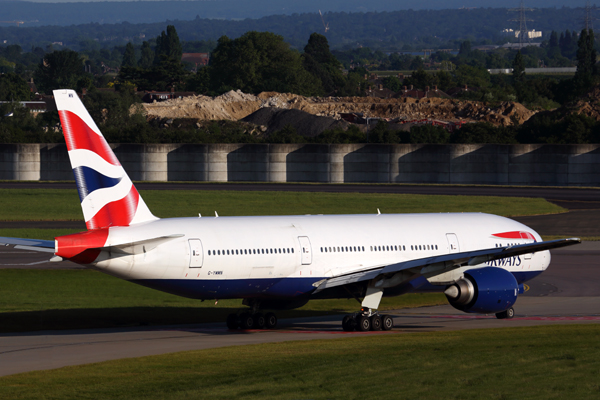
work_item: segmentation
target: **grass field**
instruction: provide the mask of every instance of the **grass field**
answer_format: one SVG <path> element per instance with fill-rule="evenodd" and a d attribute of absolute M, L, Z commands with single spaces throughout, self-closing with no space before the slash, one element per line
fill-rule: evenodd
<path fill-rule="evenodd" d="M 96 328 L 106 327 L 215 322 L 224 322 L 227 315 L 242 308 L 241 300 L 220 300 L 217 305 L 212 301 L 204 301 L 184 298 L 147 288 L 91 270 L 24 270 L 8 269 L 0 271 L 0 332 L 11 332 L 53 329 Z M 298 317 L 312 315 L 321 315 L 356 311 L 360 307 L 354 298 L 334 300 L 313 300 L 303 307 L 295 310 L 277 312 L 280 318 Z M 380 309 L 394 309 L 447 303 L 444 294 L 412 294 L 391 298 L 384 298 Z"/>
<path fill-rule="evenodd" d="M 401 399 L 598 399 L 600 394 L 600 325 L 552 326 L 409 334 L 383 334 L 337 339 L 279 343 L 222 348 L 114 361 L 10 376 L 0 378 L 0 398 L 11 399 L 300 399 L 357 399 L 362 398 Z"/>
<path fill-rule="evenodd" d="M 347 193 L 275 192 L 231 191 L 192 191 L 151 190 L 141 192 L 142 196 L 153 213 L 160 217 L 186 217 L 199 215 L 213 216 L 216 210 L 220 216 L 261 215 L 345 214 L 376 213 L 378 208 L 384 213 L 453 212 L 483 212 L 506 216 L 531 215 L 563 212 L 565 210 L 542 199 L 481 196 L 436 196 L 391 194 Z M 8 221 L 31 220 L 82 220 L 82 215 L 79 198 L 76 190 L 54 189 L 0 189 L 0 220 Z"/>

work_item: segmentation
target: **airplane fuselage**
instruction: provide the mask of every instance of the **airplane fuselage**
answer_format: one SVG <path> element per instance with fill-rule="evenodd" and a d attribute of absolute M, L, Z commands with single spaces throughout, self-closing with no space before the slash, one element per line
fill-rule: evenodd
<path fill-rule="evenodd" d="M 493 215 L 477 213 L 331 215 L 252 217 L 211 217 L 163 219 L 128 227 L 109 228 L 105 246 L 126 241 L 140 242 L 147 238 L 172 235 L 176 237 L 154 247 L 150 245 L 136 254 L 122 254 L 103 250 L 91 265 L 98 269 L 121 278 L 175 294 L 198 299 L 257 298 L 290 298 L 308 296 L 315 288 L 314 284 L 323 279 L 415 259 L 421 259 L 438 255 L 541 241 L 540 236 L 525 225 L 509 219 Z M 456 279 L 464 270 L 487 266 L 495 266 L 506 269 L 514 275 L 518 283 L 524 282 L 544 271 L 551 261 L 549 251 L 497 260 L 477 266 L 463 267 L 453 272 L 451 279 Z M 422 279 L 387 291 L 386 295 L 396 295 L 411 291 L 444 290 L 444 280 Z M 338 292 L 326 291 L 319 297 L 339 297 Z M 509 238 L 493 236 L 505 232 L 512 232 Z M 340 297 L 349 297 L 346 292 Z"/>

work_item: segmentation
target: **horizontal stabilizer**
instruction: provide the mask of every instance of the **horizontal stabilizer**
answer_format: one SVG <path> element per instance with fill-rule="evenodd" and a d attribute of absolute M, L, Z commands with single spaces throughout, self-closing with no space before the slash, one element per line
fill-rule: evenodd
<path fill-rule="evenodd" d="M 55 241 L 53 240 L 23 239 L 25 238 L 0 237 L 0 245 L 14 245 L 18 249 L 35 251 L 44 252 L 50 252 L 54 253 L 55 247 Z"/>

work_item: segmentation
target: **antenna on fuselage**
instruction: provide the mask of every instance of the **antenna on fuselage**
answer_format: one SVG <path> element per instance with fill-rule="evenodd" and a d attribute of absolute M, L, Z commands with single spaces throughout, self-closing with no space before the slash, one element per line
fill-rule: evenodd
<path fill-rule="evenodd" d="M 215 216 L 216 218 L 220 216 L 218 214 L 216 210 L 215 212 Z"/>
<path fill-rule="evenodd" d="M 378 215 L 381 215 L 381 213 L 378 207 L 377 209 Z"/>

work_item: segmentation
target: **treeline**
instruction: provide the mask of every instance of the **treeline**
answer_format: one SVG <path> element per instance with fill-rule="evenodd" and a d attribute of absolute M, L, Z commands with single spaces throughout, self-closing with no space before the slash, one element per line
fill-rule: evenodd
<path fill-rule="evenodd" d="M 542 114 L 520 127 L 496 128 L 488 124 L 470 124 L 452 135 L 430 127 L 415 127 L 407 134 L 381 125 L 368 133 L 353 128 L 347 132 L 327 132 L 315 139 L 309 139 L 290 128 L 269 136 L 253 134 L 243 124 L 219 123 L 199 128 L 182 123 L 182 129 L 150 124 L 139 113 L 130 114 L 131 106 L 140 101 L 133 88 L 163 90 L 173 87 L 206 94 L 218 94 L 237 89 L 254 94 L 264 91 L 290 92 L 307 96 L 335 95 L 340 96 L 364 95 L 368 71 L 361 67 L 344 74 L 340 62 L 331 51 L 326 36 L 315 33 L 311 34 L 302 53 L 294 50 L 278 35 L 266 32 L 249 32 L 234 40 L 224 36 L 216 42 L 209 66 L 192 73 L 181 63 L 182 43 L 174 26 L 170 25 L 154 41 L 154 48 L 148 40 L 139 47 L 129 43 L 120 51 L 121 67 L 118 76 L 102 75 L 96 76 L 89 72 L 89 58 L 71 50 L 53 51 L 45 54 L 32 71 L 11 72 L 0 75 L 0 100 L 28 100 L 30 93 L 25 77 L 32 76 L 41 91 L 48 93 L 57 88 L 87 89 L 84 101 L 95 119 L 112 142 L 160 143 L 181 141 L 198 142 L 234 141 L 303 142 L 307 141 L 340 142 L 410 143 L 424 141 L 444 143 L 458 140 L 466 142 L 521 143 L 589 143 L 597 141 L 598 123 L 587 117 L 572 116 L 570 112 Z M 565 45 L 567 36 L 577 39 L 574 55 L 577 71 L 574 77 L 555 78 L 527 76 L 525 68 L 531 47 L 511 54 L 514 73 L 506 75 L 491 75 L 480 65 L 482 53 L 472 49 L 469 41 L 462 41 L 458 55 L 433 55 L 446 58 L 442 62 L 449 68 L 432 72 L 419 68 L 402 81 L 393 76 L 384 79 L 384 84 L 394 90 L 410 85 L 420 88 L 438 86 L 441 90 L 466 85 L 474 90 L 464 91 L 460 96 L 493 104 L 508 100 L 518 100 L 531 107 L 549 109 L 568 105 L 600 82 L 593 31 L 583 30 L 578 36 L 569 32 L 553 33 L 547 45 L 539 50 L 556 59 L 572 54 L 574 49 Z M 15 103 L 2 105 L 0 109 L 0 141 L 7 142 L 53 141 L 58 121 L 56 113 L 46 113 L 35 119 Z M 14 59 L 23 56 L 13 47 L 6 47 L 1 54 Z M 116 89 L 113 93 L 95 89 L 107 85 Z"/>
<path fill-rule="evenodd" d="M 475 9 L 411 10 L 383 12 L 326 12 L 323 17 L 330 28 L 325 34 L 323 23 L 318 13 L 301 13 L 290 15 L 273 15 L 255 19 L 232 20 L 220 19 L 206 19 L 198 16 L 193 20 L 172 20 L 167 23 L 174 25 L 183 41 L 215 40 L 224 35 L 235 39 L 250 31 L 268 31 L 282 36 L 293 48 L 300 49 L 304 46 L 307 37 L 314 32 L 323 32 L 333 48 L 351 48 L 360 46 L 387 51 L 396 51 L 425 48 L 429 49 L 446 48 L 455 40 L 468 39 L 500 44 L 517 40 L 501 33 L 503 29 L 516 27 L 509 21 L 517 16 L 505 8 L 479 8 Z M 0 27 L 0 38 L 10 44 L 17 44 L 26 49 L 48 46 L 59 41 L 64 46 L 76 51 L 82 50 L 81 45 L 89 40 L 96 41 L 103 47 L 123 46 L 129 41 L 139 44 L 151 37 L 156 37 L 163 29 L 165 22 L 135 24 L 124 22 L 116 24 L 103 24 L 95 23 L 79 25 L 61 26 L 50 25 L 37 27 Z M 583 10 L 575 8 L 541 8 L 527 12 L 527 17 L 536 21 L 529 27 L 543 32 L 571 30 L 579 28 Z M 144 3 L 130 3 L 139 10 Z M 198 13 L 188 14 L 191 19 Z M 323 7 L 315 6 L 314 10 Z"/>

